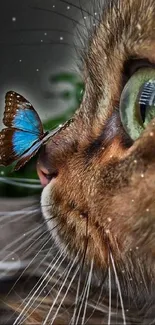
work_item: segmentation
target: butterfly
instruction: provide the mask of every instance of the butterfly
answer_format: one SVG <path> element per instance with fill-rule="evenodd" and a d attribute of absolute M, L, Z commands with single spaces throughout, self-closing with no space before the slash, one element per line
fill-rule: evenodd
<path fill-rule="evenodd" d="M 17 93 L 13 91 L 6 92 L 5 101 L 5 108 L 3 122 L 6 128 L 2 129 L 0 133 L 0 165 L 7 166 L 17 161 L 14 170 L 18 170 L 20 168 L 35 155 L 42 145 L 53 135 L 61 128 L 60 126 L 51 132 L 44 132 L 42 124 L 38 114 L 30 103 L 24 97 Z"/>

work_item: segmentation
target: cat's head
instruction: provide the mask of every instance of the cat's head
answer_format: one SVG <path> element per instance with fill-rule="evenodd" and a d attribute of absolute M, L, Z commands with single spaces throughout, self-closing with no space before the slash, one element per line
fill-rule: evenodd
<path fill-rule="evenodd" d="M 155 253 L 155 122 L 154 115 L 144 127 L 147 112 L 146 105 L 143 105 L 143 116 L 138 94 L 145 94 L 141 88 L 144 84 L 143 79 L 144 75 L 155 74 L 155 0 L 126 0 L 116 2 L 108 1 L 105 7 L 100 22 L 93 32 L 84 61 L 84 71 L 85 93 L 80 107 L 69 124 L 49 140 L 42 150 L 38 163 L 38 172 L 42 182 L 45 187 L 42 194 L 41 202 L 43 215 L 54 239 L 62 250 L 67 246 L 68 252 L 81 255 L 85 254 L 88 262 L 94 257 L 97 265 L 104 266 L 109 257 L 110 250 L 116 260 L 133 251 L 143 255 L 148 253 L 152 258 Z M 120 99 L 123 90 L 128 80 L 132 80 L 127 88 L 127 93 L 123 93 L 122 108 L 130 110 L 127 121 L 120 117 Z M 137 97 L 129 99 L 136 90 Z M 139 134 L 134 138 L 133 133 Z M 143 81 L 137 85 L 139 79 Z"/>

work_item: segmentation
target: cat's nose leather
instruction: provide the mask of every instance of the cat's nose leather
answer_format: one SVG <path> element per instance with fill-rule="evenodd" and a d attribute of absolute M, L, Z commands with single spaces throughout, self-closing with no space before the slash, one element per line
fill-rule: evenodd
<path fill-rule="evenodd" d="M 50 173 L 49 172 L 49 171 L 40 160 L 38 160 L 37 167 L 37 172 L 40 179 L 41 185 L 44 187 L 55 178 L 56 178 L 58 173 L 57 172 L 57 171 Z"/>
<path fill-rule="evenodd" d="M 40 180 L 42 186 L 45 187 L 49 182 L 50 181 L 49 176 L 48 170 L 38 161 L 37 166 L 37 170 L 38 176 Z"/>
<path fill-rule="evenodd" d="M 56 181 L 56 178 L 60 177 L 65 169 L 67 159 L 71 156 L 76 149 L 76 147 L 74 143 L 70 137 L 65 137 L 65 130 L 63 130 L 60 135 L 60 132 L 50 139 L 49 140 L 45 145 L 43 145 L 40 151 L 37 164 L 37 170 L 42 186 L 45 186 L 52 181 L 52 183 Z"/>
<path fill-rule="evenodd" d="M 50 182 L 56 178 L 58 174 L 58 170 L 57 165 L 53 160 L 53 151 L 51 147 L 50 146 L 49 150 L 47 146 L 43 146 L 43 147 L 40 152 L 37 163 L 36 169 L 42 186 L 44 187 L 50 183 Z M 52 155 L 51 153 L 52 151 Z"/>

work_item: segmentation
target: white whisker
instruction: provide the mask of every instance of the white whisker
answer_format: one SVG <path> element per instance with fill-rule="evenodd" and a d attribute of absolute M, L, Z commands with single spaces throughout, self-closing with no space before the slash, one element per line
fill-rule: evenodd
<path fill-rule="evenodd" d="M 18 222 L 16 221 L 22 220 L 23 222 L 23 219 L 28 218 L 30 215 L 31 219 L 33 215 L 34 216 L 39 213 L 40 213 L 40 209 L 34 209 L 36 210 L 28 211 L 19 211 L 17 214 L 16 211 L 10 212 L 6 212 L 5 216 L 3 211 L 1 214 L 0 212 L 0 225 L 1 229 L 7 225 L 7 224 L 12 222 L 13 223 Z M 6 221 L 7 219 L 7 223 Z"/>
<path fill-rule="evenodd" d="M 115 276 L 115 278 L 118 290 L 120 301 L 122 310 L 123 324 L 124 325 L 126 325 L 126 319 L 124 307 L 122 296 L 121 289 L 119 281 L 117 274 L 117 272 L 115 266 L 114 260 L 112 255 L 110 251 L 110 258 L 112 263 L 113 269 Z"/>
<path fill-rule="evenodd" d="M 78 323 L 82 307 L 83 307 L 85 297 L 87 293 L 87 289 L 88 285 L 89 276 L 88 274 L 86 281 L 85 279 L 85 283 L 81 294 L 82 300 L 80 297 L 81 301 L 80 303 L 81 303 L 79 308 L 78 315 L 77 314 L 75 325 L 78 325 Z"/>
<path fill-rule="evenodd" d="M 74 325 L 75 323 L 75 319 L 77 311 L 78 302 L 80 290 L 81 278 L 81 274 L 82 276 L 81 272 L 78 280 L 76 295 L 75 302 L 74 312 L 69 325 Z"/>
<path fill-rule="evenodd" d="M 109 264 L 108 271 L 108 275 L 109 289 L 109 303 L 108 318 L 108 325 L 112 324 L 111 323 L 111 271 L 110 266 Z"/>
<path fill-rule="evenodd" d="M 48 291 L 48 292 L 41 300 L 37 306 L 33 309 L 32 313 L 29 314 L 29 318 L 31 315 L 31 314 L 35 312 L 40 306 L 51 292 L 54 288 L 60 281 L 63 276 L 66 277 L 66 272 L 67 274 L 66 270 L 68 270 L 68 268 L 72 262 L 73 261 L 71 261 L 68 266 L 64 269 L 63 273 L 61 274 L 57 280 L 58 281 L 55 281 L 53 286 Z M 50 282 L 62 264 L 65 259 L 66 259 L 67 255 L 68 254 L 66 254 L 63 259 L 57 267 L 55 271 L 54 271 L 52 275 L 51 274 L 48 280 L 45 284 L 41 289 L 39 293 L 35 298 L 28 310 L 26 312 L 28 313 L 33 304 L 38 300 L 39 296 L 41 296 L 42 292 L 44 292 L 45 291 L 47 286 Z M 28 317 L 24 318 L 24 321 L 28 320 L 27 319 L 27 318 Z M 41 286 L 44 281 L 44 279 L 41 283 Z"/>
<path fill-rule="evenodd" d="M 32 313 L 29 314 L 29 318 L 31 315 L 31 314 L 35 312 L 40 306 L 55 287 L 62 279 L 62 277 L 66 278 L 66 277 L 68 270 L 68 269 L 72 263 L 72 261 L 71 260 L 68 266 L 67 264 L 67 266 L 64 270 L 60 275 L 58 279 L 57 280 L 56 282 L 55 280 L 53 285 L 48 292 L 41 300 L 37 306 L 33 309 Z M 56 273 L 62 264 L 63 262 L 66 258 L 68 254 L 66 254 L 63 259 L 57 267 L 55 271 L 54 271 L 52 275 L 51 274 L 48 280 L 42 288 L 39 293 L 35 299 L 32 304 L 33 305 L 35 301 L 37 301 L 39 297 L 42 293 L 43 292 L 45 291 L 48 284 L 49 284 L 53 277 Z M 27 316 L 24 320 L 24 321 L 27 320 Z M 30 305 L 30 307 L 27 312 L 28 312 L 31 307 Z M 43 283 L 42 281 L 41 285 Z"/>
<path fill-rule="evenodd" d="M 35 255 L 33 258 L 26 267 L 18 278 L 15 282 L 14 284 L 8 293 L 6 297 L 8 297 L 8 296 L 12 291 L 15 287 L 18 282 L 24 274 L 26 271 L 31 265 L 40 253 L 42 250 L 48 243 L 51 239 L 52 238 L 49 238 L 40 249 Z M 39 265 L 40 267 L 40 265 L 42 262 L 42 260 Z M 46 259 L 46 256 L 45 257 Z"/>
<path fill-rule="evenodd" d="M 21 317 L 23 318 L 25 314 L 24 315 L 25 310 L 27 313 L 27 307 L 31 308 L 31 306 L 33 303 L 33 301 L 31 305 L 30 304 L 31 302 L 42 286 L 43 284 L 46 280 L 50 274 L 50 273 L 54 268 L 56 264 L 57 264 L 64 253 L 66 249 L 65 250 L 61 252 L 58 259 L 57 258 L 58 253 L 59 255 L 59 251 L 57 254 L 54 259 L 55 260 L 56 260 L 54 264 L 52 266 L 53 260 L 52 261 L 49 265 L 47 269 L 49 268 L 49 269 L 48 273 L 47 270 L 44 272 L 38 282 L 40 282 L 41 279 L 43 279 L 38 287 L 38 283 L 36 283 L 36 284 L 32 290 L 30 292 L 21 305 L 21 308 L 23 304 L 28 300 L 22 311 L 19 315 L 15 321 L 13 325 L 20 324 L 18 321 L 22 322 L 21 321 Z M 66 254 L 62 261 L 60 262 L 58 268 L 62 263 L 65 258 L 66 258 Z M 53 273 L 51 277 L 56 273 L 57 269 L 53 272 Z M 45 273 L 47 272 L 46 276 L 44 278 L 44 273 Z M 40 289 L 43 291 L 44 289 L 45 288 Z M 47 284 L 47 282 L 45 286 L 46 288 Z M 38 288 L 35 290 L 36 286 Z M 30 297 L 29 301 L 28 299 Z M 38 297 L 40 294 L 39 292 L 39 294 Z M 31 295 L 32 293 L 32 297 Z"/>
<path fill-rule="evenodd" d="M 62 299 L 60 304 L 59 305 L 59 306 L 52 319 L 52 321 L 50 325 L 52 325 L 55 319 L 56 318 L 59 311 L 65 299 L 72 284 L 78 272 L 80 267 L 78 266 L 69 284 L 69 286 L 68 286 L 66 291 Z"/>
<path fill-rule="evenodd" d="M 57 301 L 58 298 L 61 292 L 64 287 L 65 283 L 66 283 L 71 272 L 73 268 L 73 267 L 75 264 L 78 258 L 78 253 L 74 259 L 73 263 L 72 263 L 70 268 L 69 269 L 64 281 L 59 290 L 56 296 L 56 298 L 55 298 L 51 307 L 42 325 L 46 325 L 47 324 L 47 320 L 48 321 L 54 306 Z M 53 321 L 51 324 L 52 325 Z"/>
<path fill-rule="evenodd" d="M 85 319 L 87 307 L 89 294 L 90 290 L 92 276 L 94 261 L 94 259 L 92 259 L 91 264 L 89 275 L 88 279 L 87 290 L 85 303 L 84 310 L 83 314 L 82 319 L 81 325 L 84 325 L 85 323 Z"/>
<path fill-rule="evenodd" d="M 102 296 L 104 287 L 104 283 L 103 281 L 100 291 L 99 296 L 97 300 L 96 302 L 95 300 L 95 305 L 93 304 L 94 303 L 89 301 L 88 303 L 89 307 L 93 308 L 93 310 L 90 315 L 87 319 L 85 323 L 86 324 L 87 324 L 89 320 L 90 320 L 93 315 L 95 310 L 97 309 L 100 310 L 99 305 L 100 300 Z"/>
<path fill-rule="evenodd" d="M 29 210 L 12 211 L 0 212 L 0 217 L 3 216 L 5 217 L 3 218 L 9 217 L 16 216 L 14 215 L 19 215 L 23 214 L 26 218 L 27 215 L 38 213 L 40 210 L 40 208 L 37 209 Z M 2 220 L 1 218 L 0 221 Z M 5 214 L 7 215 L 4 215 Z"/>
<path fill-rule="evenodd" d="M 22 244 L 21 245 L 21 246 L 14 250 L 14 253 L 17 253 L 21 248 L 26 247 L 29 242 L 32 241 L 33 238 L 37 237 L 38 234 L 39 236 L 40 231 L 38 230 L 42 228 L 42 225 L 39 225 L 41 226 L 32 229 L 28 231 L 24 234 L 24 238 L 26 237 L 26 236 L 31 234 L 31 236 L 34 231 L 35 233 L 35 234 L 27 239 L 27 240 L 24 239 L 24 243 Z M 15 240 L 13 241 L 9 244 L 2 250 L 1 249 L 1 254 L 11 248 L 12 250 L 12 247 L 20 242 L 20 240 L 23 240 L 23 233 L 22 236 L 21 236 Z M 12 253 L 9 254 L 5 257 L 5 259 L 9 257 Z M 46 232 L 47 234 L 47 231 Z M 43 236 L 43 233 L 42 234 Z"/>

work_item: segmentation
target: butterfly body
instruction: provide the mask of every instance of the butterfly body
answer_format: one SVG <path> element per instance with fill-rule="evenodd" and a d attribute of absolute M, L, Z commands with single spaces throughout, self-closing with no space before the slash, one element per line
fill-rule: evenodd
<path fill-rule="evenodd" d="M 12 163 L 17 160 L 17 163 L 14 169 L 17 170 L 25 164 L 31 157 L 35 155 L 47 137 L 47 132 L 43 132 L 43 127 L 39 116 L 33 107 L 24 97 L 13 91 L 9 91 L 6 95 L 5 100 L 5 110 L 4 115 L 3 122 L 6 127 L 0 133 L 0 165 L 8 166 Z"/>

